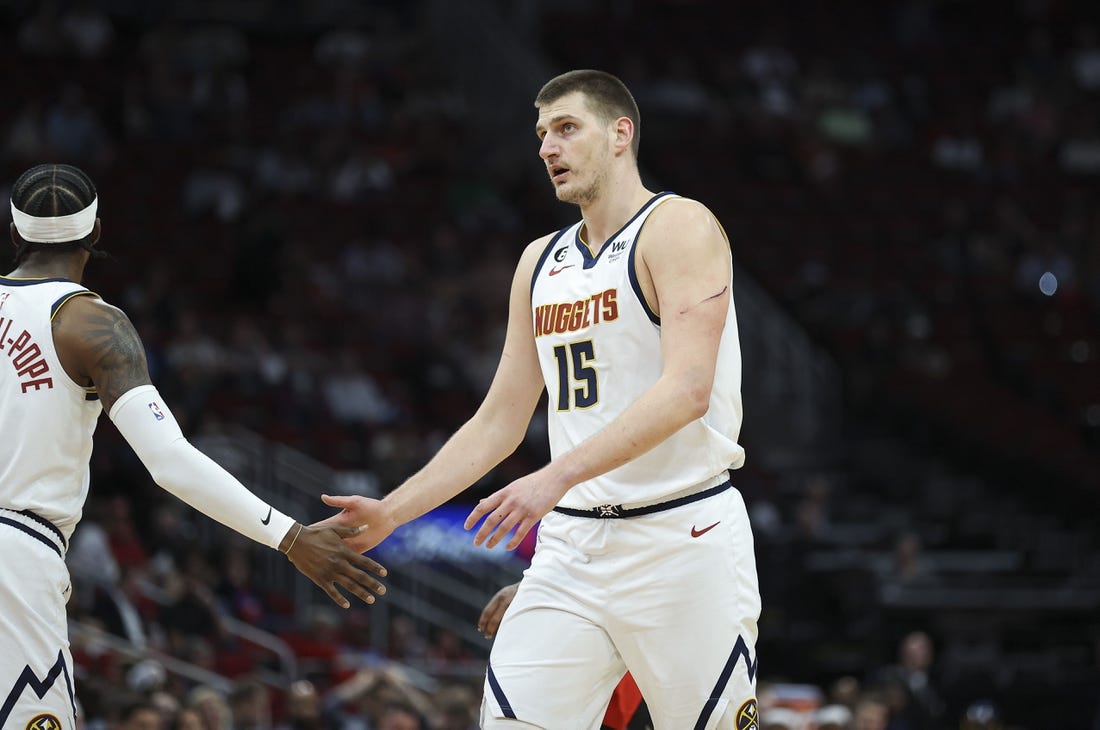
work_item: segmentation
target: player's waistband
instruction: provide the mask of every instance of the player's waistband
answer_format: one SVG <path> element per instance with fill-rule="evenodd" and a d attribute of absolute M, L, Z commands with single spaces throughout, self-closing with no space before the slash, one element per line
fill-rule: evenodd
<path fill-rule="evenodd" d="M 16 510 L 0 507 L 0 526 L 5 526 L 21 531 L 45 544 L 56 552 L 63 560 L 67 549 L 67 541 L 59 528 L 50 521 L 29 510 Z"/>
<path fill-rule="evenodd" d="M 632 507 L 611 504 L 582 509 L 563 507 L 554 507 L 553 511 L 570 516 L 601 519 L 618 519 L 636 517 L 669 510 L 719 494 L 729 489 L 732 485 L 731 480 L 727 478 L 724 482 L 711 487 L 656 503 Z"/>

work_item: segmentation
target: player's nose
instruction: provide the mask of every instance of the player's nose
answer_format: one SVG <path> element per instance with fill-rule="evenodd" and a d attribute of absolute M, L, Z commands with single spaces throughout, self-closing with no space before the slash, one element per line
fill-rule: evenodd
<path fill-rule="evenodd" d="M 560 147 L 552 139 L 551 135 L 548 134 L 542 139 L 539 152 L 539 156 L 546 162 L 551 162 L 559 156 L 560 152 Z"/>

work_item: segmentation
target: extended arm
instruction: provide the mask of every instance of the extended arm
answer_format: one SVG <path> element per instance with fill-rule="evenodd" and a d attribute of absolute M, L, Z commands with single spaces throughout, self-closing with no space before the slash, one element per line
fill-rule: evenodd
<path fill-rule="evenodd" d="M 549 238 L 543 238 L 529 245 L 520 259 L 512 283 L 509 302 L 509 317 L 505 342 L 496 373 L 484 400 L 474 415 L 454 433 L 435 456 L 419 471 L 380 501 L 354 496 L 337 497 L 323 496 L 326 504 L 343 508 L 342 512 L 323 522 L 362 527 L 362 533 L 350 542 L 357 549 L 366 550 L 382 541 L 398 526 L 414 519 L 445 502 L 473 484 L 514 451 L 522 441 L 544 386 L 534 342 L 530 298 L 530 284 L 535 264 Z"/>
<path fill-rule="evenodd" d="M 155 482 L 195 508 L 247 537 L 284 552 L 295 566 L 327 592 L 334 601 L 346 607 L 348 602 L 332 587 L 336 582 L 370 604 L 374 599 L 367 590 L 383 593 L 385 588 L 359 568 L 384 576 L 381 566 L 347 549 L 340 539 L 348 536 L 345 532 L 307 528 L 269 506 L 187 441 L 171 412 L 150 381 L 142 343 L 129 319 L 118 309 L 91 297 L 79 297 L 65 304 L 54 319 L 54 339 L 65 371 L 79 382 L 94 384 L 109 416 L 151 474 Z"/>
<path fill-rule="evenodd" d="M 731 261 L 728 243 L 718 223 L 706 208 L 693 201 L 668 201 L 648 218 L 639 241 L 638 276 L 644 291 L 661 318 L 662 373 L 656 382 L 607 426 L 569 452 L 562 455 L 537 472 L 519 480 L 482 501 L 465 522 L 468 529 L 488 514 L 474 542 L 493 547 L 515 530 L 507 548 L 514 549 L 531 527 L 549 511 L 571 487 L 638 458 L 708 410 L 718 351 L 731 296 L 729 289 Z"/>

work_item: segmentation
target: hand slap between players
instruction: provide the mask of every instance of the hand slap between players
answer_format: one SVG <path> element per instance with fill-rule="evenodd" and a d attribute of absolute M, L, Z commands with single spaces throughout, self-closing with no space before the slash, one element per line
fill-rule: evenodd
<path fill-rule="evenodd" d="M 343 496 L 332 496 L 322 494 L 321 499 L 327 506 L 338 507 L 342 510 L 332 516 L 314 524 L 314 526 L 338 526 L 359 529 L 354 533 L 345 539 L 345 543 L 355 551 L 362 553 L 378 545 L 390 535 L 396 527 L 385 504 L 378 500 L 355 495 Z"/>
<path fill-rule="evenodd" d="M 388 574 L 386 569 L 373 560 L 357 553 L 344 542 L 359 533 L 359 529 L 337 526 L 307 527 L 299 525 L 292 528 L 288 535 L 294 535 L 284 553 L 293 565 L 322 589 L 338 605 L 344 608 L 350 608 L 350 603 L 336 588 L 337 584 L 368 604 L 374 603 L 375 599 L 371 592 L 380 596 L 386 592 L 386 587 L 369 574 L 384 577 Z"/>
<path fill-rule="evenodd" d="M 490 496 L 481 500 L 465 521 L 464 528 L 470 531 L 483 516 L 485 521 L 474 537 L 474 544 L 491 550 L 515 530 L 514 534 L 505 547 L 509 550 L 516 549 L 530 530 L 556 505 L 569 486 L 558 484 L 543 469 L 513 482 Z"/>

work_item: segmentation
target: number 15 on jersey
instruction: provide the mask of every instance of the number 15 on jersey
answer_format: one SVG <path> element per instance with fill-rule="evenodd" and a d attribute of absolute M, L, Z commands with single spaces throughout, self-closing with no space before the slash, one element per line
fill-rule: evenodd
<path fill-rule="evenodd" d="M 598 403 L 597 371 L 590 363 L 595 360 L 594 348 L 592 340 L 584 340 L 562 345 L 554 346 L 553 351 L 558 368 L 558 388 L 557 411 L 566 411 L 576 408 L 581 409 L 588 408 Z"/>

